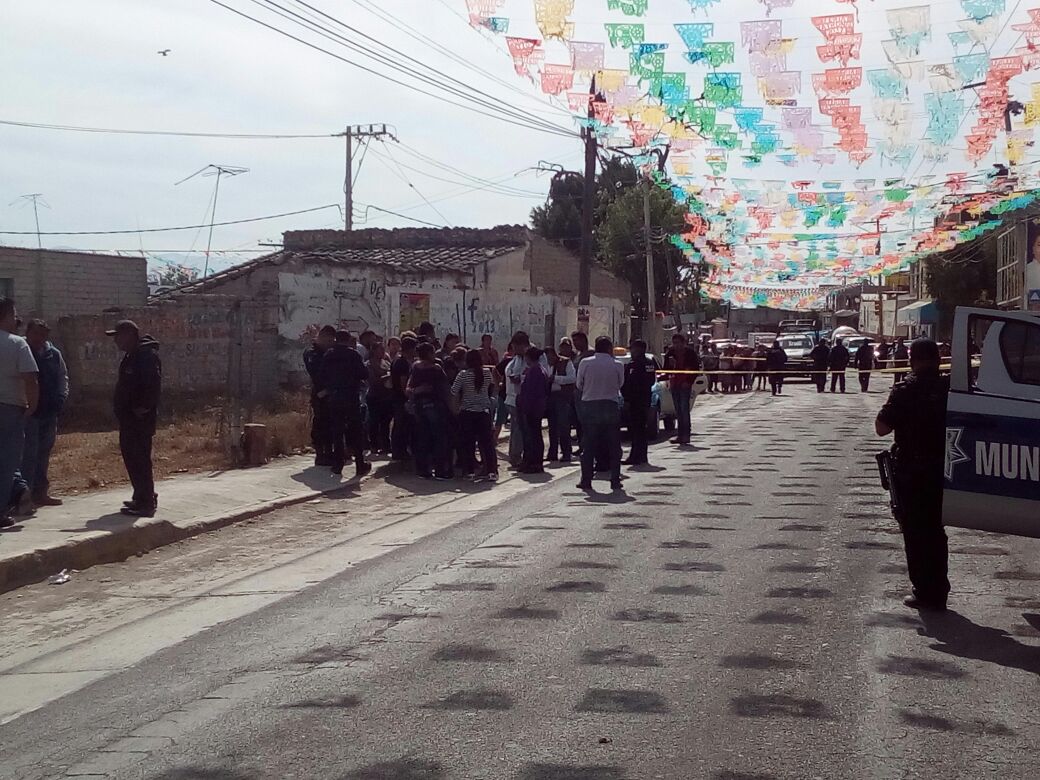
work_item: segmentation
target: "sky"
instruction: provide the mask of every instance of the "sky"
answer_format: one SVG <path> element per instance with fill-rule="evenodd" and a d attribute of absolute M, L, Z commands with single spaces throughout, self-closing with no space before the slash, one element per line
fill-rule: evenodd
<path fill-rule="evenodd" d="M 573 168 L 581 164 L 581 142 L 485 117 L 391 83 L 265 29 L 207 0 L 51 0 L 6 4 L 0 46 L 0 120 L 107 128 L 202 132 L 323 134 L 340 132 L 347 124 L 387 123 L 403 144 L 373 144 L 357 175 L 354 199 L 431 223 L 480 227 L 527 222 L 530 208 L 544 201 L 550 175 L 526 170 L 548 159 Z M 0 125 L 0 230 L 35 231 L 32 207 L 21 195 L 42 193 L 41 231 L 122 230 L 206 223 L 215 181 L 201 176 L 174 184 L 209 164 L 249 168 L 248 173 L 221 180 L 216 221 L 251 218 L 343 202 L 344 139 L 241 140 L 78 133 Z M 311 4 L 434 68 L 574 129 L 567 115 L 546 105 L 532 85 L 517 78 L 503 44 L 468 27 L 462 0 L 375 0 L 379 8 L 447 46 L 469 64 L 462 66 L 372 13 L 359 0 L 314 0 Z M 44 236 L 44 246 L 109 251 L 144 251 L 201 265 L 207 231 L 189 231 L 101 236 Z M 334 208 L 293 217 L 214 228 L 213 249 L 257 250 L 260 243 L 278 243 L 284 230 L 341 227 L 341 211 Z M 500 194 L 477 189 L 473 183 L 414 156 L 410 151 L 530 194 Z M 419 223 L 359 208 L 355 228 L 413 226 Z M 264 20 L 277 19 L 248 0 L 227 0 L 227 4 Z M 213 254 L 212 267 L 218 269 L 256 254 Z M 0 236 L 7 245 L 36 246 L 36 235 Z M 325 40 L 322 44 L 348 57 L 357 56 Z"/>

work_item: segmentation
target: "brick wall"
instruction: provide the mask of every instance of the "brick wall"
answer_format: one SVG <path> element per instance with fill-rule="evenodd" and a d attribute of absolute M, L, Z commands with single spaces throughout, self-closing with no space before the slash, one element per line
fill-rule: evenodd
<path fill-rule="evenodd" d="M 148 292 L 146 259 L 142 258 L 71 252 L 0 247 L 0 279 L 12 279 L 12 292 L 22 316 L 41 317 L 52 320 L 65 316 L 100 313 L 107 308 L 145 305 Z M 42 289 L 38 290 L 38 279 L 42 279 Z"/>
<path fill-rule="evenodd" d="M 240 300 L 224 295 L 196 294 L 100 315 L 84 315 L 60 318 L 53 327 L 52 338 L 63 351 L 70 373 L 70 411 L 74 413 L 77 403 L 108 415 L 107 402 L 112 393 L 121 356 L 113 342 L 104 332 L 122 318 L 133 319 L 144 333 L 151 335 L 161 343 L 159 354 L 163 363 L 165 410 L 206 406 L 228 395 L 240 382 L 242 396 L 246 402 L 261 402 L 278 391 L 277 352 L 277 308 L 272 304 Z M 232 349 L 239 355 L 235 334 L 241 337 L 240 357 L 232 360 Z"/>

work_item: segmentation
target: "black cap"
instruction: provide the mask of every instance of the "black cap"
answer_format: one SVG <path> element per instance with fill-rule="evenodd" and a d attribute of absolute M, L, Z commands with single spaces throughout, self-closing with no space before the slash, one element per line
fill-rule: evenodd
<path fill-rule="evenodd" d="M 118 321 L 113 329 L 105 331 L 106 335 L 113 336 L 118 333 L 131 332 L 136 335 L 139 334 L 139 329 L 136 323 L 131 320 L 126 319 Z"/>

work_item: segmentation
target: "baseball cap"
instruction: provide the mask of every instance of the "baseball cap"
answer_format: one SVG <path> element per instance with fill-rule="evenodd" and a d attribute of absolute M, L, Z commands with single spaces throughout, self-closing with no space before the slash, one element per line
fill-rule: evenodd
<path fill-rule="evenodd" d="M 105 331 L 106 335 L 111 336 L 123 332 L 132 332 L 136 334 L 139 333 L 139 329 L 136 323 L 132 320 L 124 319 L 116 323 L 114 329 L 108 330 Z"/>

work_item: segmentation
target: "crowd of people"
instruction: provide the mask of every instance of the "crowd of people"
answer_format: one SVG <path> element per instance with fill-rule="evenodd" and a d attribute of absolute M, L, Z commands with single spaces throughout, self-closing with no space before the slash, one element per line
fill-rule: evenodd
<path fill-rule="evenodd" d="M 349 453 L 359 476 L 372 470 L 366 452 L 412 463 L 419 477 L 435 480 L 462 479 L 493 482 L 500 476 L 496 445 L 503 429 L 508 427 L 507 465 L 519 473 L 542 474 L 546 462 L 570 463 L 576 455 L 582 459 L 581 488 L 590 489 L 595 472 L 608 472 L 613 489 L 621 489 L 621 430 L 626 424 L 633 444 L 625 465 L 646 464 L 652 397 L 659 365 L 647 355 L 645 341 L 633 340 L 624 363 L 616 359 L 612 340 L 601 336 L 591 348 L 587 334 L 576 331 L 553 346 L 539 347 L 522 331 L 515 332 L 501 354 L 489 334 L 482 335 L 479 347 L 466 346 L 454 332 L 439 340 L 430 322 L 385 340 L 370 330 L 357 335 L 330 325 L 322 327 L 302 357 L 311 381 L 312 437 L 316 464 L 341 475 Z M 678 421 L 677 444 L 689 444 L 694 373 L 702 368 L 698 350 L 678 334 L 663 359 Z"/>

